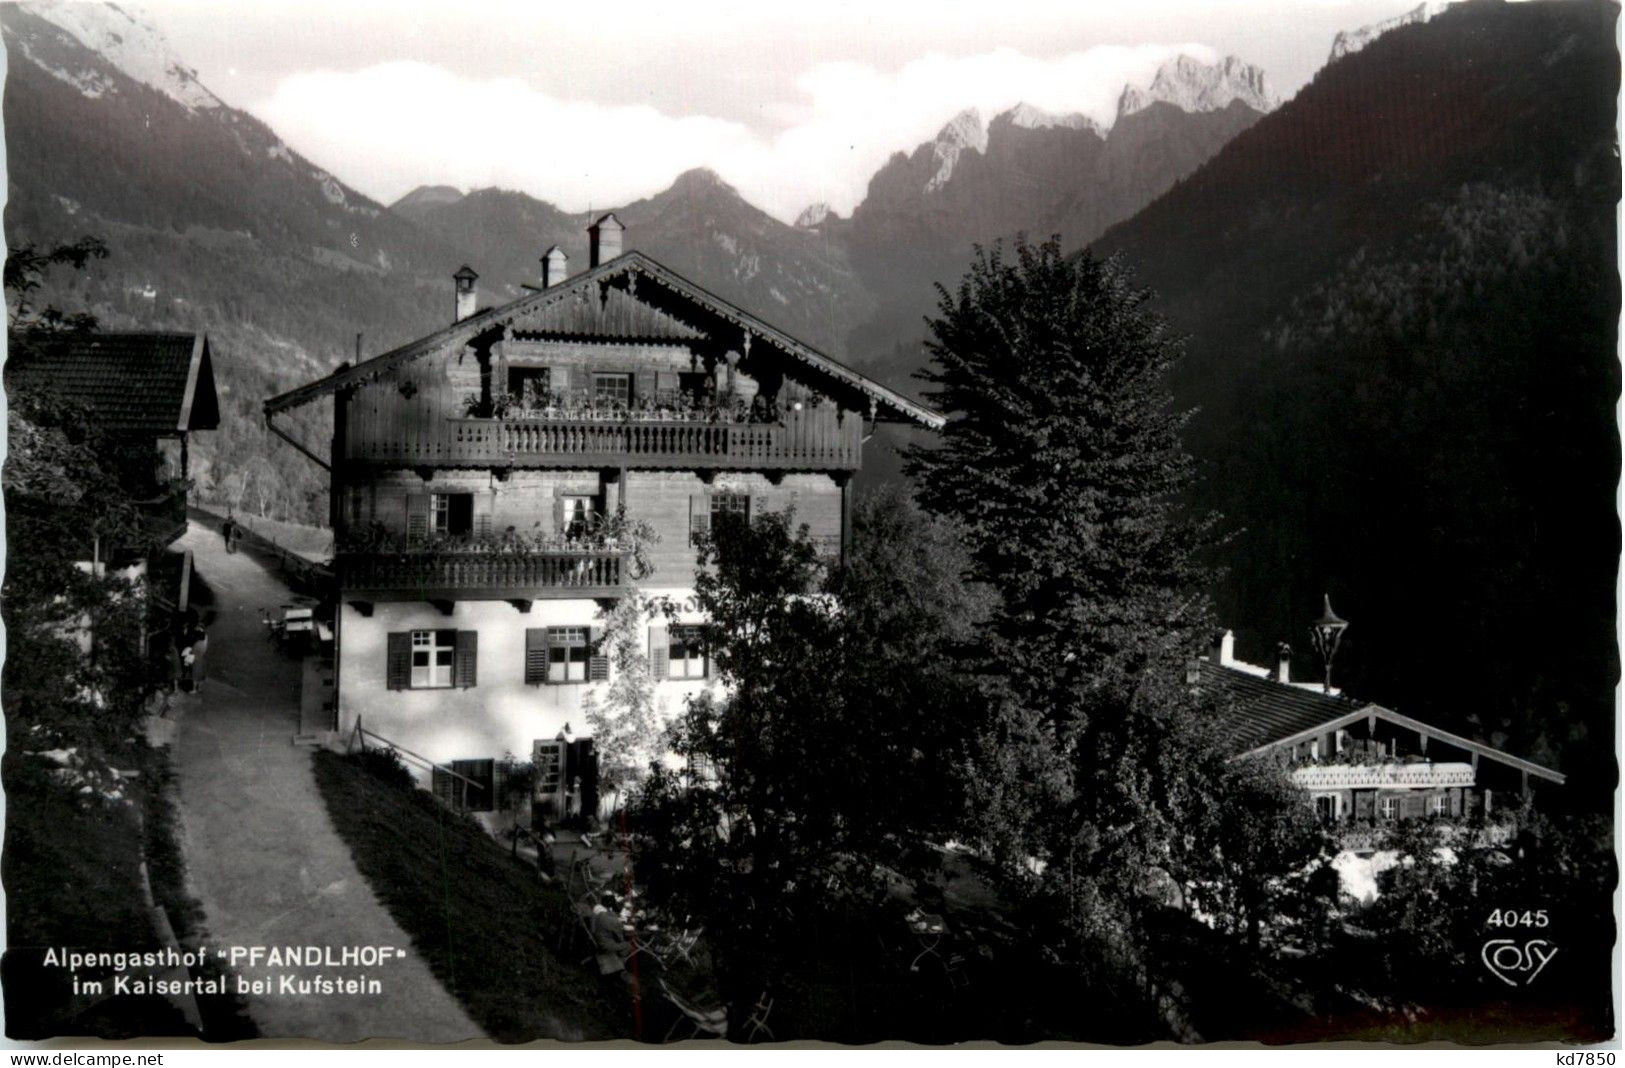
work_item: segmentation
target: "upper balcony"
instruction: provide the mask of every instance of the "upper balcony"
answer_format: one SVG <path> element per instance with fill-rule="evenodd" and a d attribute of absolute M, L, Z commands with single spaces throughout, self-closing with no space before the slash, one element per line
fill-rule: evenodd
<path fill-rule="evenodd" d="M 675 410 L 601 413 L 579 410 L 524 411 L 493 419 L 440 414 L 417 420 L 384 420 L 362 409 L 351 413 L 345 455 L 351 461 L 431 467 L 602 467 L 621 466 L 750 470 L 852 470 L 860 467 L 863 437 L 862 416 L 827 406 L 785 412 L 773 419 L 753 419 Z"/>
<path fill-rule="evenodd" d="M 519 552 L 473 548 L 452 551 L 405 551 L 390 553 L 342 552 L 334 559 L 339 585 L 346 595 L 366 595 L 378 600 L 599 598 L 622 595 L 629 573 L 627 551 L 608 547 Z"/>

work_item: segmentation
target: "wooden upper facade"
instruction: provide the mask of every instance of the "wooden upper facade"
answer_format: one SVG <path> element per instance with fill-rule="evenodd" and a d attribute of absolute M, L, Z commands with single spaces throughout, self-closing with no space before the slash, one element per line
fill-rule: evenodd
<path fill-rule="evenodd" d="M 692 577 L 694 535 L 720 510 L 754 514 L 791 508 L 827 552 L 838 552 L 845 539 L 850 475 L 861 466 L 863 443 L 880 419 L 940 428 L 943 417 L 828 358 L 635 251 L 497 308 L 474 311 L 472 271 L 457 273 L 457 320 L 425 338 L 274 398 L 264 408 L 274 430 L 276 414 L 329 395 L 335 419 L 329 460 L 340 580 L 346 591 L 376 593 L 379 598 L 604 596 L 628 582 L 627 542 L 603 535 L 603 522 L 617 513 L 655 529 L 657 583 L 685 586 Z"/>

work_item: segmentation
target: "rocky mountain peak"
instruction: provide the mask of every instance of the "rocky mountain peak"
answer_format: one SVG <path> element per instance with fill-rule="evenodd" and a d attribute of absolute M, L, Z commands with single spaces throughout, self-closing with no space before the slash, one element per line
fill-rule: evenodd
<path fill-rule="evenodd" d="M 968 149 L 981 153 L 986 152 L 988 133 L 978 110 L 971 108 L 961 112 L 942 128 L 932 145 L 932 153 L 938 167 L 924 188 L 927 193 L 937 190 L 950 179 L 962 153 Z"/>
<path fill-rule="evenodd" d="M 799 214 L 794 223 L 795 227 L 799 229 L 815 229 L 833 218 L 838 218 L 828 203 L 824 201 L 819 201 L 810 205 Z"/>
<path fill-rule="evenodd" d="M 1398 16 L 1349 31 L 1342 31 L 1335 36 L 1328 62 L 1333 61 L 1360 50 L 1385 33 L 1400 26 L 1428 21 L 1445 10 L 1449 6 L 1445 0 L 1425 0 L 1415 8 Z"/>
<path fill-rule="evenodd" d="M 190 111 L 224 108 L 223 102 L 198 81 L 196 71 L 180 61 L 156 26 L 144 16 L 111 3 L 86 3 L 57 0 L 27 0 L 17 6 L 47 22 L 133 80 L 161 92 Z M 25 39 L 17 41 L 18 51 L 59 79 L 74 85 L 86 96 L 97 97 L 118 89 L 94 70 L 58 66 L 31 48 Z"/>
<path fill-rule="evenodd" d="M 1078 130 L 1090 130 L 1103 136 L 1104 132 L 1098 123 L 1081 113 L 1056 114 L 1023 102 L 995 117 L 994 123 L 1003 122 L 1015 127 L 1029 129 L 1053 128 L 1057 127 Z"/>
<path fill-rule="evenodd" d="M 1280 100 L 1268 86 L 1266 76 L 1261 69 L 1230 55 L 1217 63 L 1207 63 L 1190 55 L 1180 55 L 1159 68 L 1149 88 L 1127 85 L 1119 100 L 1118 119 L 1142 110 L 1157 102 L 1165 102 L 1191 113 L 1221 110 L 1238 100 L 1259 112 L 1272 111 Z"/>

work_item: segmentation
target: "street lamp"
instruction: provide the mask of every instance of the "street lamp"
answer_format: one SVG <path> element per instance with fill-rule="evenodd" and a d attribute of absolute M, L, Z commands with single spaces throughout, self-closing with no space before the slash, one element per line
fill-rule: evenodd
<path fill-rule="evenodd" d="M 1323 615 L 1311 625 L 1310 632 L 1314 646 L 1319 653 L 1324 665 L 1324 689 L 1329 695 L 1332 691 L 1331 680 L 1332 663 L 1343 633 L 1349 624 L 1334 613 L 1327 593 L 1324 599 L 1324 608 Z"/>

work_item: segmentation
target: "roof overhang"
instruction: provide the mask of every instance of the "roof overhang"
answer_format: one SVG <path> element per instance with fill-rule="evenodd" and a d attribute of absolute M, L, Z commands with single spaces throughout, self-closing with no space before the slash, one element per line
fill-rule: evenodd
<path fill-rule="evenodd" d="M 208 366 L 208 347 L 206 335 L 201 332 L 195 335 L 176 428 L 177 432 L 183 433 L 196 429 L 214 429 L 214 427 L 193 427 L 194 410 L 198 407 L 200 383 L 205 390 L 213 391 L 213 377 Z M 205 410 L 219 411 L 217 399 L 208 404 L 210 398 L 203 398 Z"/>
<path fill-rule="evenodd" d="M 786 354 L 866 394 L 877 409 L 886 409 L 904 421 L 911 421 L 929 429 L 941 430 L 947 417 L 863 375 L 799 341 L 748 312 L 698 286 L 640 252 L 631 251 L 556 285 L 525 295 L 505 305 L 480 312 L 391 351 L 357 365 L 341 369 L 321 379 L 283 393 L 264 402 L 267 416 L 315 401 L 321 397 L 376 380 L 400 366 L 436 352 L 471 343 L 482 336 L 505 329 L 526 315 L 577 296 L 580 292 L 617 276 L 644 276 L 773 345 Z"/>
<path fill-rule="evenodd" d="M 1368 704 L 1292 735 L 1257 746 L 1231 759 L 1238 760 L 1266 754 L 1273 750 L 1297 744 L 1366 719 L 1380 719 L 1501 763 L 1560 785 L 1567 781 L 1564 774 L 1474 740 L 1450 732 L 1376 704 Z"/>

